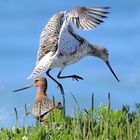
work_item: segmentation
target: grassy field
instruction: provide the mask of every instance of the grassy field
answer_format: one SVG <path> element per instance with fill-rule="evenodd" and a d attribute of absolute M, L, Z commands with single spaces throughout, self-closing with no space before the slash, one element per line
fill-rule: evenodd
<path fill-rule="evenodd" d="M 109 140 L 107 139 L 114 140 L 140 140 L 140 103 L 136 104 L 134 112 L 130 112 L 129 107 L 128 105 L 123 105 L 121 110 L 115 110 L 111 109 L 110 104 L 110 95 L 109 93 L 108 100 L 108 105 L 100 105 L 96 110 L 94 107 L 94 99 L 92 95 L 92 99 L 91 108 L 88 110 L 81 111 L 77 102 L 77 106 L 74 110 L 74 115 L 72 116 L 64 116 L 61 112 L 60 110 L 55 110 L 45 123 L 37 123 L 32 126 L 28 126 L 28 125 L 22 127 L 18 127 L 17 125 L 14 126 L 10 129 L 6 129 L 0 128 L 0 140 Z M 28 113 L 27 115 L 27 120 L 28 118 Z M 17 114 L 16 117 L 18 117 Z"/>

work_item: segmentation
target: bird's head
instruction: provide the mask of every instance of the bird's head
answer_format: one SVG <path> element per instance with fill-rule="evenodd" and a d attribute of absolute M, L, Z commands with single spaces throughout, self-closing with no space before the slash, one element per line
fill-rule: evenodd
<path fill-rule="evenodd" d="M 37 77 L 34 81 L 33 86 L 39 87 L 45 85 L 43 86 L 47 86 L 47 80 L 43 77 Z"/>
<path fill-rule="evenodd" d="M 90 55 L 95 56 L 103 60 L 107 65 L 114 76 L 119 83 L 119 80 L 115 73 L 114 72 L 110 64 L 109 59 L 109 51 L 104 47 L 100 46 L 92 45 L 91 49 L 92 47 L 91 51 L 92 50 L 90 54 Z"/>
<path fill-rule="evenodd" d="M 17 92 L 28 88 L 35 87 L 39 87 L 44 88 L 45 91 L 47 88 L 47 80 L 43 77 L 39 76 L 41 77 L 37 77 L 32 84 L 29 85 L 24 87 L 25 88 L 21 88 L 13 91 L 13 92 Z"/>

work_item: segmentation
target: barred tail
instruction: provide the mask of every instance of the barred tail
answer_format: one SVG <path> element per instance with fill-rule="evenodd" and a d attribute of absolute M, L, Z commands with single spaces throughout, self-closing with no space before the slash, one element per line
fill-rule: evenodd
<path fill-rule="evenodd" d="M 35 78 L 42 74 L 45 70 L 46 72 L 46 67 L 40 66 L 36 67 L 35 68 L 32 73 L 32 74 L 27 77 L 27 79 Z"/>
<path fill-rule="evenodd" d="M 51 52 L 49 53 L 42 58 L 36 66 L 32 73 L 29 77 L 26 77 L 28 78 L 26 79 L 35 78 L 40 75 L 44 72 L 48 70 L 50 68 L 51 64 L 52 63 L 55 56 L 56 55 L 51 56 L 53 52 Z"/>

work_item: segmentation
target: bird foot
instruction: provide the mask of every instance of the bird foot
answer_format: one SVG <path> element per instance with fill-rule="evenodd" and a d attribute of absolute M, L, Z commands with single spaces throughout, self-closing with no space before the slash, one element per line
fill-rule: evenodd
<path fill-rule="evenodd" d="M 76 75 L 73 75 L 71 76 L 73 80 L 80 81 L 78 80 L 83 80 L 85 79 L 81 77 Z"/>

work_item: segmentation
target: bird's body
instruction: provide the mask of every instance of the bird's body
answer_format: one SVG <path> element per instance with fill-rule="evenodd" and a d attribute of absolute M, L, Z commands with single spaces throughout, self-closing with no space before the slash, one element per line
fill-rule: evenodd
<path fill-rule="evenodd" d="M 42 96 L 42 98 L 40 99 L 36 99 L 33 105 L 32 109 L 32 113 L 35 118 L 40 121 L 45 121 L 51 113 L 52 113 L 54 109 L 62 109 L 62 107 L 60 103 L 54 102 L 46 96 Z"/>
<path fill-rule="evenodd" d="M 61 110 L 63 108 L 60 102 L 58 104 L 56 101 L 49 99 L 47 95 L 46 96 L 47 84 L 47 80 L 43 77 L 37 77 L 34 82 L 34 83 L 30 85 L 20 89 L 13 91 L 15 92 L 25 89 L 36 86 L 38 87 L 38 92 L 37 90 L 35 101 L 32 108 L 32 113 L 35 118 L 39 121 L 41 121 L 41 122 L 46 120 L 49 115 L 50 114 L 52 113 L 54 109 L 59 109 Z"/>
<path fill-rule="evenodd" d="M 74 46 L 69 49 L 69 47 L 67 51 L 66 49 L 68 48 L 66 47 L 65 48 L 64 50 L 60 50 L 59 54 L 55 57 L 51 65 L 51 68 L 57 67 L 64 68 L 69 65 L 77 62 L 86 56 L 88 56 L 86 55 L 90 52 L 90 48 L 88 48 L 88 44 L 87 42 L 83 40 L 83 44 L 82 44 L 71 36 L 71 41 L 68 40 L 68 41 L 64 43 L 64 46 L 68 46 L 67 45 L 67 44 L 71 44 L 71 46 Z"/>
<path fill-rule="evenodd" d="M 83 30 L 90 30 L 94 28 L 103 21 L 100 19 L 105 17 L 104 14 L 106 14 L 105 9 L 106 11 L 107 7 L 95 8 L 94 8 L 77 7 L 67 14 L 64 13 L 66 12 L 61 12 L 54 15 L 49 21 L 42 32 L 40 38 L 40 45 L 35 69 L 29 77 L 29 78 L 33 78 L 38 76 L 39 75 L 43 72 L 48 70 L 52 68 L 58 67 L 62 69 L 66 67 L 68 65 L 75 63 L 80 60 L 84 57 L 88 55 L 91 50 L 91 44 L 85 39 L 73 31 L 73 24 L 77 26 L 79 28 Z"/>

